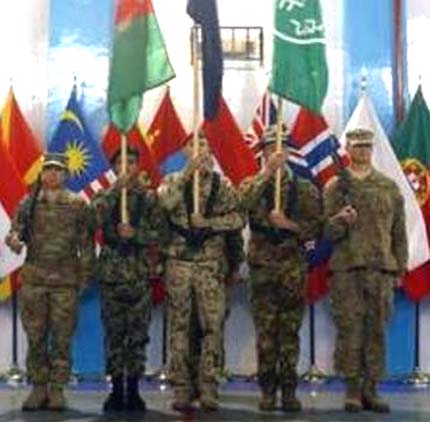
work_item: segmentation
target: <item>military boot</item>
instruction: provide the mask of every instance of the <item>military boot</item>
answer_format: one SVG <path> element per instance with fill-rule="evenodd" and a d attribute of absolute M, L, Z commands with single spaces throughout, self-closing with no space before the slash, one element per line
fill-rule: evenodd
<path fill-rule="evenodd" d="M 22 411 L 34 411 L 38 410 L 45 409 L 47 404 L 47 388 L 46 384 L 37 384 L 33 385 L 32 389 L 26 400 L 24 402 L 22 406 Z"/>
<path fill-rule="evenodd" d="M 302 405 L 296 396 L 296 392 L 297 384 L 284 384 L 282 388 L 281 407 L 284 412 L 300 412 L 302 409 Z"/>
<path fill-rule="evenodd" d="M 172 405 L 172 409 L 180 412 L 184 412 L 188 411 L 192 409 L 191 400 L 191 392 L 189 387 L 183 386 L 175 386 L 173 390 L 174 395 L 174 399 Z"/>
<path fill-rule="evenodd" d="M 200 402 L 201 408 L 205 411 L 215 411 L 219 409 L 217 386 L 215 383 L 204 383 L 201 387 Z"/>
<path fill-rule="evenodd" d="M 112 391 L 107 398 L 103 404 L 103 411 L 106 413 L 120 412 L 120 411 L 124 410 L 124 381 L 122 375 L 117 375 L 112 378 Z"/>
<path fill-rule="evenodd" d="M 390 413 L 390 408 L 388 403 L 384 402 L 377 393 L 376 388 L 376 382 L 371 380 L 365 380 L 363 384 L 362 397 L 362 404 L 364 409 L 367 410 L 378 413 Z"/>
<path fill-rule="evenodd" d="M 350 378 L 346 380 L 346 389 L 345 402 L 344 407 L 346 412 L 355 413 L 359 412 L 363 409 L 362 405 L 361 396 L 361 388 L 359 379 L 354 378 Z"/>
<path fill-rule="evenodd" d="M 66 409 L 66 400 L 64 394 L 64 388 L 63 384 L 52 384 L 49 389 L 48 396 L 47 409 L 57 411 L 62 411 Z"/>
<path fill-rule="evenodd" d="M 276 389 L 275 391 L 266 389 L 262 389 L 262 392 L 258 407 L 262 411 L 275 411 L 276 409 Z"/>
<path fill-rule="evenodd" d="M 145 412 L 146 408 L 146 404 L 144 400 L 140 397 L 139 392 L 139 376 L 129 376 L 127 379 L 127 388 L 126 409 L 129 411 Z"/>

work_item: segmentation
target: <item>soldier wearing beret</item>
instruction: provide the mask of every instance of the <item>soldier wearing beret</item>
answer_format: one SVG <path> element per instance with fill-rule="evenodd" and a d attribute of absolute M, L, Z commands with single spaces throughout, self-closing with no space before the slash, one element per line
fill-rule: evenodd
<path fill-rule="evenodd" d="M 385 364 L 385 328 L 392 306 L 393 286 L 396 281 L 406 271 L 407 255 L 404 203 L 403 198 L 395 182 L 383 175 L 373 167 L 371 162 L 374 143 L 374 133 L 366 128 L 357 128 L 346 133 L 347 143 L 347 150 L 351 158 L 351 166 L 346 172 L 346 180 L 334 179 L 326 188 L 324 195 L 326 219 L 325 234 L 333 243 L 334 249 L 330 262 L 330 267 L 332 274 L 330 281 L 332 306 L 337 333 L 335 352 L 335 369 L 345 377 L 347 388 L 345 400 L 345 410 L 351 412 L 357 412 L 363 409 L 384 413 L 390 410 L 388 405 L 378 397 L 376 389 L 378 382 L 384 374 Z"/>
<path fill-rule="evenodd" d="M 261 410 L 272 411 L 276 409 L 277 390 L 281 388 L 281 408 L 285 411 L 301 411 L 302 405 L 295 395 L 298 381 L 297 368 L 300 341 L 299 334 L 305 310 L 305 259 L 303 246 L 305 242 L 316 237 L 322 229 L 321 204 L 317 188 L 309 182 L 294 175 L 285 161 L 288 157 L 287 146 L 287 134 L 283 132 L 283 154 L 274 154 L 276 131 L 274 127 L 270 127 L 264 137 L 264 153 L 266 164 L 262 172 L 253 179 L 245 180 L 240 187 L 243 204 L 248 209 L 251 234 L 249 246 L 248 261 L 250 272 L 250 289 L 252 310 L 257 338 L 257 348 L 258 380 L 262 393 L 259 405 Z M 274 211 L 275 171 L 280 164 L 282 173 L 281 184 L 281 211 Z"/>
<path fill-rule="evenodd" d="M 26 365 L 28 378 L 33 387 L 23 406 L 23 410 L 33 411 L 42 409 L 63 410 L 66 405 L 63 389 L 69 380 L 71 364 L 70 353 L 70 342 L 75 330 L 77 313 L 78 294 L 90 277 L 94 263 L 94 251 L 91 233 L 92 220 L 90 211 L 83 199 L 65 189 L 64 183 L 67 176 L 66 156 L 59 154 L 47 154 L 44 161 L 41 176 L 33 193 L 24 199 L 18 210 L 6 241 L 11 249 L 19 253 L 25 245 L 27 249 L 27 257 L 22 269 L 23 285 L 20 295 L 21 319 L 28 341 L 28 349 Z"/>

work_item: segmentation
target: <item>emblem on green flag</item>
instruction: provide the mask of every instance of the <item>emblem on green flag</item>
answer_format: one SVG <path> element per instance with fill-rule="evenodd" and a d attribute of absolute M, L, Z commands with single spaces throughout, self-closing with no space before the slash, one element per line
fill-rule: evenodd
<path fill-rule="evenodd" d="M 327 92 L 328 82 L 328 73 L 325 48 L 324 28 L 319 0 L 275 0 L 275 19 L 272 73 L 270 84 L 270 90 L 274 93 L 317 113 L 321 113 L 321 107 Z"/>

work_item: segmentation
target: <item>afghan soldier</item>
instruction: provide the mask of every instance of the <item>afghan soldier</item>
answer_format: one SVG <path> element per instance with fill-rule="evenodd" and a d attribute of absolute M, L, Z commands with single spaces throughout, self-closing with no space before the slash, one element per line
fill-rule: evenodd
<path fill-rule="evenodd" d="M 184 171 L 167 177 L 159 190 L 161 204 L 168 211 L 172 233 L 172 239 L 167 251 L 167 286 L 170 339 L 170 374 L 175 396 L 173 408 L 180 411 L 190 408 L 191 398 L 191 382 L 188 364 L 189 354 L 189 328 L 193 293 L 195 297 L 199 321 L 203 332 L 202 347 L 199 366 L 199 380 L 200 402 L 203 409 L 214 410 L 218 409 L 217 392 L 217 377 L 219 373 L 219 360 L 225 305 L 225 272 L 223 263 L 225 258 L 225 236 L 228 232 L 242 228 L 244 223 L 242 215 L 237 211 L 237 200 L 235 192 L 228 183 L 213 171 L 213 164 L 206 141 L 202 136 L 200 140 L 201 156 L 190 160 Z M 201 214 L 193 214 L 193 185 L 192 176 L 196 168 L 200 170 L 200 198 Z M 187 151 L 191 157 L 191 147 Z"/>
<path fill-rule="evenodd" d="M 102 317 L 105 329 L 106 373 L 112 378 L 112 391 L 103 406 L 104 412 L 114 412 L 124 410 L 145 412 L 146 405 L 139 394 L 139 382 L 145 371 L 146 347 L 149 340 L 148 333 L 151 311 L 151 286 L 149 280 L 152 263 L 152 251 L 166 232 L 167 225 L 163 223 L 163 211 L 158 207 L 155 191 L 149 189 L 146 180 L 141 179 L 145 173 L 139 175 L 139 151 L 130 147 L 127 151 L 127 169 L 125 175 L 119 177 L 117 184 L 100 195 L 94 202 L 104 241 L 99 258 L 98 266 L 102 300 Z M 121 222 L 121 188 L 127 188 L 127 208 L 128 222 Z M 121 162 L 120 150 L 111 158 L 115 173 L 120 174 Z M 124 392 L 124 383 L 127 387 L 126 398 Z"/>
<path fill-rule="evenodd" d="M 335 369 L 346 378 L 347 390 L 345 400 L 345 409 L 350 412 L 359 412 L 362 408 L 377 412 L 389 412 L 389 406 L 378 397 L 376 387 L 384 372 L 385 366 L 385 328 L 392 306 L 393 284 L 405 271 L 407 259 L 407 242 L 405 230 L 405 217 L 403 199 L 397 185 L 372 167 L 371 163 L 374 135 L 370 130 L 358 128 L 347 133 L 347 149 L 351 158 L 351 167 L 344 172 L 325 189 L 325 211 L 327 216 L 326 235 L 334 243 L 334 250 L 330 261 L 331 277 L 331 300 L 337 332 L 335 355 Z"/>
<path fill-rule="evenodd" d="M 94 261 L 94 251 L 90 229 L 93 224 L 89 208 L 83 200 L 65 189 L 64 184 L 67 174 L 67 168 L 65 156 L 58 154 L 46 154 L 41 175 L 35 191 L 22 202 L 7 240 L 9 246 L 18 254 L 23 246 L 27 245 L 27 258 L 22 270 L 24 282 L 20 295 L 22 323 L 28 339 L 27 368 L 28 378 L 33 387 L 23 406 L 23 410 L 32 411 L 42 409 L 63 410 L 66 405 L 63 389 L 69 380 L 71 363 L 70 354 L 70 342 L 75 329 L 77 316 L 78 294 L 90 277 Z"/>
<path fill-rule="evenodd" d="M 264 137 L 264 155 L 267 163 L 262 172 L 253 179 L 244 181 L 240 188 L 244 205 L 249 211 L 249 221 L 251 233 L 248 255 L 248 261 L 250 272 L 250 287 L 252 311 L 256 330 L 257 347 L 258 381 L 263 394 L 258 407 L 264 411 L 272 411 L 276 409 L 276 394 L 280 386 L 282 394 L 282 411 L 300 411 L 302 407 L 300 402 L 296 397 L 296 390 L 298 382 L 297 367 L 300 341 L 299 334 L 304 314 L 305 304 L 305 260 L 303 246 L 305 242 L 317 236 L 322 228 L 321 213 L 321 203 L 316 187 L 293 174 L 288 166 L 284 163 L 281 168 L 281 212 L 274 211 L 275 178 L 274 171 L 287 157 L 286 143 L 288 138 L 283 134 L 284 153 L 273 154 L 276 130 L 269 128 Z"/>

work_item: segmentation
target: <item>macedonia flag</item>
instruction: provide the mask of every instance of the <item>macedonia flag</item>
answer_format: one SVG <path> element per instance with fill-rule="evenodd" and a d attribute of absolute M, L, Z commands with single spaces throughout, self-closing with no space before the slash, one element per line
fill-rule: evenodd
<path fill-rule="evenodd" d="M 43 153 L 42 145 L 35 137 L 26 121 L 18 104 L 12 89 L 11 89 L 4 107 L 1 114 L 1 121 L 2 141 L 8 153 L 20 176 L 26 185 L 31 185 L 36 179 L 41 169 Z"/>

